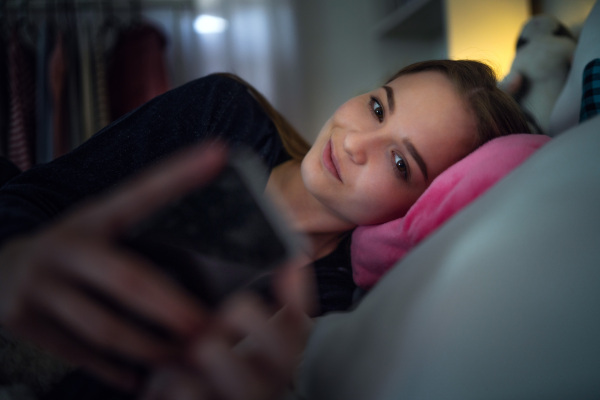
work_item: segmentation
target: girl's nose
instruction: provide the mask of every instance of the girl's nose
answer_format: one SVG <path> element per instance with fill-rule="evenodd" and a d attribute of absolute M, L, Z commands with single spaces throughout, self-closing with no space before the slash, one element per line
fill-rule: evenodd
<path fill-rule="evenodd" d="M 381 141 L 378 134 L 376 132 L 354 131 L 349 131 L 344 138 L 343 146 L 344 150 L 352 161 L 357 164 L 361 165 L 367 162 L 369 153 L 377 143 Z"/>
<path fill-rule="evenodd" d="M 343 142 L 343 146 L 344 150 L 349 157 L 351 161 L 357 164 L 364 164 L 366 161 L 366 155 L 364 145 L 365 141 L 362 134 L 358 132 L 348 132 L 345 137 Z"/>

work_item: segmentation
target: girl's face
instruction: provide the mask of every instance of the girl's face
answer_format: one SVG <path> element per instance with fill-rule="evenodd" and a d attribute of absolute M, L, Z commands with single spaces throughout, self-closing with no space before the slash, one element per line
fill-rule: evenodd
<path fill-rule="evenodd" d="M 351 99 L 340 107 L 325 124 L 311 149 L 302 162 L 302 177 L 309 192 L 323 205 L 342 219 L 354 225 L 367 225 L 385 222 L 403 216 L 436 176 L 469 153 L 474 147 L 477 135 L 475 118 L 457 93 L 451 82 L 442 73 L 428 71 L 405 75 L 374 91 Z"/>

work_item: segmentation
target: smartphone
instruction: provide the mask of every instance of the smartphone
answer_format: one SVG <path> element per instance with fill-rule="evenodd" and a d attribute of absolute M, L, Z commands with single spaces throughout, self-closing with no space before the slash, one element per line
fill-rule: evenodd
<path fill-rule="evenodd" d="M 164 207 L 131 229 L 123 239 L 125 244 L 149 259 L 158 267 L 209 306 L 217 306 L 225 297 L 242 288 L 253 288 L 268 294 L 268 279 L 274 270 L 298 253 L 303 239 L 292 232 L 274 205 L 264 194 L 268 172 L 260 160 L 249 151 L 231 151 L 225 166 L 219 175 L 210 183 L 189 193 Z"/>

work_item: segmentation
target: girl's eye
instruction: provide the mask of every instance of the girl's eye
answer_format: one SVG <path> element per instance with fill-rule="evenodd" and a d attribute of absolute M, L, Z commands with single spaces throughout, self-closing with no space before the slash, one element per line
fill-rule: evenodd
<path fill-rule="evenodd" d="M 394 163 L 397 170 L 401 177 L 406 180 L 408 177 L 408 167 L 404 159 L 399 155 L 395 153 L 394 154 Z"/>
<path fill-rule="evenodd" d="M 371 109 L 374 114 L 379 121 L 380 122 L 382 122 L 384 117 L 384 111 L 383 107 L 379 101 L 374 97 L 371 97 L 370 104 Z"/>

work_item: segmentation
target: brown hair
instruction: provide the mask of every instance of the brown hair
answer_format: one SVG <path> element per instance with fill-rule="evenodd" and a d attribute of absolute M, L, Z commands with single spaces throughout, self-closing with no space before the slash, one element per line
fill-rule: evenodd
<path fill-rule="evenodd" d="M 226 76 L 243 84 L 260 105 L 276 127 L 284 148 L 289 155 L 294 159 L 299 161 L 303 159 L 311 146 L 287 120 L 280 112 L 276 110 L 264 96 L 250 84 L 235 74 L 225 73 L 219 73 L 218 75 Z"/>
<path fill-rule="evenodd" d="M 412 64 L 398 71 L 388 82 L 404 75 L 427 71 L 437 71 L 443 73 L 455 86 L 457 90 L 476 117 L 478 134 L 477 147 L 490 140 L 497 137 L 514 133 L 531 133 L 524 114 L 514 99 L 498 87 L 496 74 L 488 65 L 478 61 L 470 60 L 432 60 Z"/>
<path fill-rule="evenodd" d="M 404 75 L 426 71 L 438 71 L 447 76 L 457 89 L 475 115 L 477 122 L 478 136 L 475 148 L 496 137 L 516 133 L 530 133 L 530 129 L 523 113 L 514 99 L 497 87 L 497 79 L 493 70 L 486 64 L 471 60 L 432 60 L 412 64 L 398 71 L 388 82 Z M 310 145 L 283 116 L 270 104 L 266 98 L 251 85 L 236 75 L 227 73 L 219 74 L 227 76 L 244 84 L 252 95 L 263 108 L 276 127 L 283 144 L 285 150 L 292 158 L 300 161 L 310 149 Z"/>

